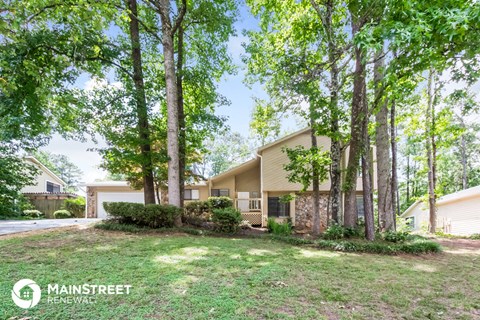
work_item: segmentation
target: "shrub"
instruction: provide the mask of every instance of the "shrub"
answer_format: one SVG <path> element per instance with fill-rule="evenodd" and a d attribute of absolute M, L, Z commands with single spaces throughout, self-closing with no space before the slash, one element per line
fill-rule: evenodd
<path fill-rule="evenodd" d="M 73 217 L 71 213 L 67 210 L 56 210 L 53 215 L 55 219 L 73 218 L 71 217 Z"/>
<path fill-rule="evenodd" d="M 223 196 L 221 197 L 209 197 L 208 200 L 209 207 L 212 209 L 221 209 L 233 207 L 233 201 L 232 199 L 228 197 Z"/>
<path fill-rule="evenodd" d="M 334 224 L 327 228 L 328 229 L 324 232 L 323 237 L 326 239 L 332 240 L 341 239 L 344 237 L 344 231 L 345 231 L 343 227 L 337 224 Z"/>
<path fill-rule="evenodd" d="M 178 207 L 171 205 L 167 205 L 149 204 L 145 206 L 143 215 L 140 219 L 141 224 L 144 224 L 150 227 L 156 228 L 161 227 L 173 227 L 176 218 L 181 215 L 182 209 Z"/>
<path fill-rule="evenodd" d="M 409 232 L 399 231 L 398 232 L 392 231 L 386 231 L 382 236 L 382 238 L 386 241 L 396 243 L 401 243 L 405 242 L 408 238 L 409 236 Z"/>
<path fill-rule="evenodd" d="M 480 233 L 476 233 L 478 234 L 473 234 L 468 238 L 475 240 L 480 240 Z"/>
<path fill-rule="evenodd" d="M 113 219 L 123 223 L 136 223 L 139 217 L 145 209 L 144 205 L 140 203 L 120 202 L 104 202 L 103 205 L 105 210 L 111 217 Z"/>
<path fill-rule="evenodd" d="M 67 199 L 65 200 L 63 205 L 66 210 L 70 212 L 74 216 L 78 218 L 81 218 L 85 216 L 85 207 L 86 203 L 84 197 L 77 197 L 79 198 L 71 199 Z"/>
<path fill-rule="evenodd" d="M 194 201 L 186 204 L 183 212 L 182 221 L 188 224 L 198 226 L 204 226 L 206 222 L 210 221 L 210 207 L 208 201 Z"/>
<path fill-rule="evenodd" d="M 284 223 L 280 223 L 276 222 L 274 218 L 269 218 L 267 222 L 267 228 L 269 233 L 272 233 L 276 235 L 290 235 L 292 232 L 292 226 L 290 222 L 288 221 Z"/>
<path fill-rule="evenodd" d="M 212 214 L 212 219 L 216 226 L 216 230 L 222 232 L 229 233 L 233 233 L 237 231 L 238 227 L 242 220 L 241 214 L 239 210 L 230 207 L 230 208 L 217 209 L 213 209 Z"/>
<path fill-rule="evenodd" d="M 38 210 L 23 210 L 23 215 L 27 217 L 34 218 L 39 218 L 44 217 L 44 214 Z"/>
<path fill-rule="evenodd" d="M 187 203 L 184 208 L 185 212 L 186 215 L 193 216 L 199 216 L 210 211 L 210 206 L 208 201 L 193 201 Z"/>
<path fill-rule="evenodd" d="M 165 227 L 172 227 L 174 224 L 175 218 L 181 215 L 182 209 L 171 205 L 164 205 L 152 204 L 144 205 L 140 203 L 118 202 L 111 202 L 109 203 L 104 203 L 104 207 L 107 213 L 112 216 L 113 219 L 117 220 L 121 223 L 132 224 L 136 224 L 142 226 L 146 226 L 154 228 Z"/>

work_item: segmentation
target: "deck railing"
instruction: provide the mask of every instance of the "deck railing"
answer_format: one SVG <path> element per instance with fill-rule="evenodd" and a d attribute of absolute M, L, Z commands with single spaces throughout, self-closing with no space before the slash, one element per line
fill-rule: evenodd
<path fill-rule="evenodd" d="M 248 199 L 236 199 L 235 202 L 236 208 L 240 209 L 244 212 L 252 212 L 261 211 L 261 207 L 262 199 L 260 198 L 250 198 Z M 248 201 L 248 211 L 244 210 L 246 209 L 246 205 L 244 208 L 241 204 L 239 207 L 239 201 Z"/>

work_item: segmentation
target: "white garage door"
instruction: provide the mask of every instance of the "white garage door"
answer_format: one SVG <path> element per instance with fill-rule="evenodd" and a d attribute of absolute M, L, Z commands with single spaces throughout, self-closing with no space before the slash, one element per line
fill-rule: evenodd
<path fill-rule="evenodd" d="M 98 192 L 97 197 L 97 217 L 103 219 L 107 218 L 107 214 L 104 209 L 103 204 L 105 202 L 125 202 L 140 203 L 144 203 L 144 192 Z"/>

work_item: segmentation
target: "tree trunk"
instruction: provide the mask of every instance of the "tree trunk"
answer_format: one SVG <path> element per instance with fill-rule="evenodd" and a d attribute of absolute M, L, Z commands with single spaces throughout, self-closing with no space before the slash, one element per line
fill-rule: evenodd
<path fill-rule="evenodd" d="M 461 145 L 460 149 L 462 168 L 462 186 L 463 190 L 467 189 L 468 187 L 468 183 L 467 166 L 467 162 L 466 145 L 465 134 L 462 134 L 460 138 L 461 140 Z"/>
<path fill-rule="evenodd" d="M 362 148 L 362 133 L 363 119 L 366 115 L 363 112 L 364 95 L 365 73 L 365 68 L 364 55 L 361 49 L 355 46 L 355 67 L 351 116 L 351 131 L 350 148 L 348 158 L 348 162 L 345 180 L 345 194 L 344 225 L 347 227 L 356 227 L 357 219 L 356 196 L 357 180 Z M 352 23 L 352 35 L 354 36 L 360 30 L 361 22 L 357 21 Z"/>
<path fill-rule="evenodd" d="M 370 139 L 368 131 L 369 121 L 369 113 L 366 92 L 366 83 L 364 80 L 363 87 L 363 95 L 362 112 L 363 116 L 362 123 L 362 143 L 361 141 L 362 149 L 361 156 L 363 197 L 365 228 L 365 236 L 367 240 L 372 241 L 375 239 L 375 227 L 373 207 L 373 192 L 372 187 L 371 164 Z"/>
<path fill-rule="evenodd" d="M 167 122 L 167 151 L 169 159 L 168 162 L 168 194 L 169 204 L 181 207 L 180 185 L 179 158 L 179 132 L 178 109 L 178 95 L 176 83 L 176 78 L 174 52 L 174 32 L 170 16 L 170 0 L 159 0 L 161 10 L 160 14 L 162 23 L 162 42 L 164 59 L 166 90 L 167 112 L 168 117 Z M 175 226 L 181 226 L 181 216 L 175 220 Z"/>
<path fill-rule="evenodd" d="M 139 23 L 137 17 L 137 4 L 136 0 L 128 0 L 128 6 L 130 11 L 129 16 L 130 20 L 129 27 L 131 46 L 131 55 L 133 67 L 133 77 L 135 89 L 135 95 L 136 109 L 138 121 L 138 125 L 141 153 L 143 159 L 142 164 L 142 170 L 144 194 L 144 200 L 145 204 L 155 204 L 155 191 L 152 167 L 150 136 L 150 132 L 148 118 L 148 114 L 144 83 L 143 68 L 142 63 L 139 30 Z"/>
<path fill-rule="evenodd" d="M 390 147 L 388 129 L 388 111 L 386 99 L 382 99 L 382 86 L 384 62 L 383 58 L 379 58 L 383 55 L 383 50 L 379 50 L 375 56 L 374 72 L 375 94 L 376 124 L 376 144 L 377 166 L 378 207 L 379 224 L 381 233 L 395 228 L 393 220 L 394 214 L 392 205 L 391 174 L 392 167 L 390 161 Z"/>
<path fill-rule="evenodd" d="M 427 154 L 428 174 L 428 183 L 429 205 L 429 220 L 430 224 L 429 233 L 436 233 L 437 216 L 436 211 L 435 186 L 435 171 L 433 145 L 434 140 L 433 125 L 434 122 L 432 117 L 434 114 L 434 90 L 433 86 L 434 78 L 434 72 L 431 68 L 429 72 L 428 85 L 428 99 L 426 117 L 426 150 Z"/>
<path fill-rule="evenodd" d="M 392 208 L 393 218 L 394 230 L 396 230 L 396 219 L 400 214 L 399 194 L 398 185 L 398 180 L 397 157 L 397 143 L 396 138 L 397 134 L 396 121 L 396 103 L 394 99 L 391 106 L 390 121 L 391 142 L 392 158 L 392 177 L 391 181 L 392 203 Z"/>
<path fill-rule="evenodd" d="M 319 179 L 319 174 L 317 166 L 315 163 L 312 163 L 312 173 L 313 177 L 312 186 L 313 211 L 313 224 L 312 233 L 315 235 L 319 235 L 321 231 L 320 205 L 319 200 L 320 202 Z M 313 118 L 311 121 L 311 143 L 312 149 L 317 149 L 317 141 L 315 133 Z"/>
<path fill-rule="evenodd" d="M 330 133 L 331 143 L 330 153 L 331 159 L 330 175 L 331 185 L 329 201 L 329 205 L 328 205 L 332 220 L 338 223 L 338 218 L 340 209 L 341 191 L 341 144 L 339 136 L 339 112 L 338 107 L 339 79 L 339 73 L 337 61 L 338 49 L 333 38 L 333 33 L 332 18 L 334 7 L 334 0 L 328 0 L 326 3 L 326 17 L 325 22 L 328 35 L 328 51 L 329 63 L 331 67 L 330 74 L 330 101 L 331 123 Z"/>
<path fill-rule="evenodd" d="M 183 60 L 184 30 L 181 24 L 178 29 L 177 42 L 177 80 L 178 102 L 178 109 L 179 131 L 179 179 L 180 201 L 180 206 L 183 207 L 184 201 L 185 179 L 186 153 L 186 130 L 184 109 L 183 90 Z"/>

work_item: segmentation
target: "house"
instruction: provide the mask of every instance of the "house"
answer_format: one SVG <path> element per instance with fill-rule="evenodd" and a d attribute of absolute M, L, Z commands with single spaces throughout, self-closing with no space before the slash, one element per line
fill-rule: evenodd
<path fill-rule="evenodd" d="M 23 159 L 28 163 L 31 164 L 39 170 L 39 174 L 35 178 L 35 184 L 33 185 L 26 186 L 20 191 L 23 193 L 59 193 L 63 192 L 66 183 L 54 173 L 33 156 L 28 156 Z"/>
<path fill-rule="evenodd" d="M 36 167 L 39 173 L 35 176 L 35 180 L 34 184 L 25 187 L 20 190 L 22 194 L 29 199 L 29 200 L 35 208 L 45 214 L 46 218 L 52 218 L 55 211 L 60 210 L 63 206 L 64 199 L 75 198 L 78 196 L 64 191 L 66 184 L 63 180 L 50 170 L 37 159 L 32 156 L 27 156 L 23 160 Z"/>
<path fill-rule="evenodd" d="M 436 203 L 437 211 L 437 228 L 446 233 L 458 235 L 468 235 L 480 233 L 480 186 L 477 186 L 451 194 L 439 198 Z M 413 230 L 420 230 L 429 226 L 429 217 L 428 204 L 421 201 L 417 201 L 408 208 L 400 217 L 404 219 L 409 223 Z"/>
<path fill-rule="evenodd" d="M 254 225 L 266 226 L 268 218 L 284 219 L 289 218 L 296 228 L 302 230 L 309 230 L 312 226 L 312 190 L 311 185 L 305 193 L 300 193 L 302 186 L 297 183 L 292 183 L 287 180 L 287 173 L 283 166 L 289 162 L 287 155 L 281 149 L 285 147 L 295 147 L 300 145 L 309 148 L 311 144 L 310 129 L 306 128 L 259 148 L 254 159 L 248 161 L 219 175 L 212 177 L 202 184 L 186 185 L 185 190 L 185 201 L 207 200 L 209 196 L 226 196 L 232 198 L 235 206 L 241 211 L 244 218 Z M 104 213 L 101 201 L 106 198 L 104 193 L 116 193 L 112 199 L 127 199 L 127 192 L 135 193 L 139 191 L 128 190 L 125 183 L 120 187 L 107 182 L 108 185 L 87 184 L 87 213 L 89 217 L 102 217 Z M 327 206 L 330 189 L 330 181 L 326 180 L 320 187 L 321 195 L 322 224 L 325 229 L 327 223 Z M 330 138 L 320 135 L 317 139 L 318 146 L 326 150 L 330 150 Z M 359 204 L 363 203 L 361 178 L 359 175 L 357 185 L 357 200 Z M 142 195 L 130 195 L 128 199 L 135 198 L 135 202 L 143 202 Z M 290 202 L 286 203 L 280 200 L 286 195 L 294 196 Z M 346 166 L 345 153 L 343 157 L 342 168 Z M 359 216 L 363 214 L 363 210 L 359 210 Z M 363 205 L 358 208 L 363 209 Z"/>

